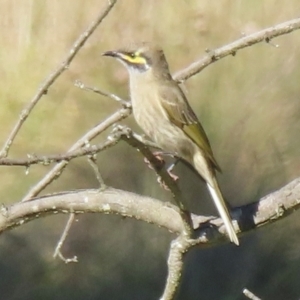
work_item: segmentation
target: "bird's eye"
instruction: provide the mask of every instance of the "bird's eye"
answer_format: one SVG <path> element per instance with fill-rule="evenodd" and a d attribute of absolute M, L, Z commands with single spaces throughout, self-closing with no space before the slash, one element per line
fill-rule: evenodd
<path fill-rule="evenodd" d="M 135 58 L 136 56 L 137 55 L 133 52 L 132 52 L 128 55 L 132 58 Z"/>

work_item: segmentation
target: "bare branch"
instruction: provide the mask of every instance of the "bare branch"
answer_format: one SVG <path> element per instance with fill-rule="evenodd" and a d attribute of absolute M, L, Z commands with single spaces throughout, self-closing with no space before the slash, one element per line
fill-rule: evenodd
<path fill-rule="evenodd" d="M 106 188 L 106 184 L 105 184 L 101 174 L 99 168 L 97 164 L 97 161 L 96 156 L 93 155 L 88 157 L 88 161 L 92 168 L 94 172 L 99 184 L 99 188 L 101 189 L 105 189 Z"/>
<path fill-rule="evenodd" d="M 8 153 L 13 142 L 23 124 L 26 120 L 33 109 L 43 95 L 47 94 L 49 88 L 64 71 L 67 70 L 70 64 L 78 52 L 83 46 L 87 40 L 92 34 L 99 25 L 105 18 L 114 6 L 118 0 L 109 0 L 107 6 L 99 15 L 93 23 L 89 26 L 87 30 L 83 32 L 75 42 L 69 52 L 69 53 L 63 61 L 57 68 L 45 81 L 31 100 L 25 109 L 21 113 L 19 119 L 11 132 L 2 149 L 0 153 L 0 157 L 7 157 Z"/>
<path fill-rule="evenodd" d="M 140 219 L 150 223 L 154 223 L 171 231 L 180 233 L 182 230 L 182 222 L 177 207 L 169 203 L 164 203 L 150 197 L 138 195 L 134 193 L 107 187 L 104 191 L 95 189 L 74 191 L 44 196 L 23 202 L 19 202 L 9 207 L 2 206 L 0 210 L 0 233 L 10 228 L 18 226 L 35 219 L 49 215 L 60 213 L 73 213 L 77 214 L 84 213 L 93 213 L 118 214 L 124 216 Z"/>
<path fill-rule="evenodd" d="M 111 188 L 107 188 L 103 190 L 85 190 L 62 193 L 37 198 L 30 201 L 17 203 L 9 207 L 2 206 L 0 210 L 0 233 L 4 231 L 24 224 L 39 217 L 43 217 L 47 215 L 59 213 L 94 213 L 117 214 L 138 219 L 164 228 L 179 235 L 179 237 L 172 243 L 168 263 L 169 269 L 167 282 L 165 291 L 161 299 L 166 300 L 172 298 L 176 291 L 181 275 L 183 263 L 182 258 L 185 253 L 192 247 L 197 244 L 208 245 L 214 245 L 221 242 L 228 242 L 227 237 L 225 240 L 226 232 L 222 220 L 219 218 L 196 216 L 192 216 L 196 237 L 192 239 L 182 233 L 185 231 L 178 207 L 149 197 Z M 257 227 L 279 220 L 293 212 L 300 207 L 300 178 L 298 178 L 276 192 L 264 197 L 257 202 L 239 207 L 233 210 L 233 214 L 240 227 L 235 230 L 244 233 Z"/>
<path fill-rule="evenodd" d="M 118 214 L 123 216 L 135 218 L 167 229 L 180 235 L 179 239 L 172 243 L 169 260 L 168 259 L 169 270 L 167 284 L 162 299 L 171 299 L 171 297 L 176 291 L 181 275 L 183 262 L 182 257 L 189 248 L 197 244 L 210 245 L 225 241 L 226 231 L 220 218 L 193 216 L 193 226 L 198 236 L 194 239 L 191 239 L 182 233 L 185 231 L 178 207 L 149 197 L 139 195 L 132 193 L 111 188 L 101 190 L 88 190 L 69 192 L 40 197 L 30 201 L 17 203 L 9 207 L 2 206 L 0 210 L 0 233 L 4 231 L 24 224 L 39 217 L 43 217 L 47 215 L 59 213 L 92 213 Z M 235 218 L 239 225 L 239 231 L 244 232 L 280 219 L 290 214 L 300 207 L 300 177 L 281 189 L 261 199 L 260 201 L 234 209 Z M 208 226 L 203 227 L 203 223 L 207 223 Z"/>
<path fill-rule="evenodd" d="M 252 34 L 246 36 L 241 38 L 236 41 L 224 46 L 214 50 L 209 51 L 208 54 L 199 60 L 191 64 L 186 68 L 174 74 L 174 79 L 182 82 L 186 80 L 194 75 L 198 73 L 211 64 L 225 57 L 230 55 L 234 56 L 238 50 L 248 47 L 261 42 L 265 42 L 269 43 L 273 38 L 286 34 L 290 33 L 293 31 L 300 29 L 300 17 L 277 25 Z"/>
<path fill-rule="evenodd" d="M 85 145 L 87 141 L 91 141 L 93 139 L 109 127 L 127 117 L 131 112 L 131 108 L 123 108 L 114 113 L 105 120 L 95 127 L 89 131 L 83 136 L 70 148 L 68 152 L 73 151 Z M 27 201 L 38 194 L 55 179 L 60 176 L 64 168 L 67 166 L 68 162 L 66 161 L 62 161 L 51 169 L 34 187 L 32 187 L 25 197 L 24 197 L 22 201 Z"/>
<path fill-rule="evenodd" d="M 93 92 L 101 95 L 112 99 L 120 103 L 125 107 L 129 106 L 130 108 L 131 106 L 131 102 L 127 100 L 125 100 L 118 96 L 112 93 L 109 93 L 99 89 L 99 88 L 87 86 L 85 84 L 78 80 L 76 80 L 74 85 L 79 88 L 87 91 L 91 91 Z"/>
<path fill-rule="evenodd" d="M 61 251 L 62 246 L 66 239 L 72 225 L 75 219 L 75 214 L 73 213 L 71 213 L 68 220 L 64 230 L 59 241 L 58 242 L 54 252 L 53 256 L 55 259 L 58 255 L 65 263 L 76 262 L 78 262 L 77 256 L 75 256 L 72 258 L 65 258 Z"/>
<path fill-rule="evenodd" d="M 91 145 L 75 150 L 65 153 L 67 154 L 49 155 L 38 156 L 34 155 L 28 155 L 28 159 L 18 159 L 4 158 L 0 158 L 0 165 L 13 166 L 23 166 L 28 167 L 32 165 L 37 164 L 48 165 L 52 163 L 62 162 L 63 161 L 68 162 L 73 159 L 80 157 L 89 155 L 93 155 L 97 153 L 107 149 L 115 145 L 119 141 L 120 137 L 116 136 L 110 136 L 108 140 L 98 145 Z"/>
<path fill-rule="evenodd" d="M 0 210 L 0 232 L 13 227 L 19 226 L 36 218 L 51 214 L 60 213 L 96 213 L 103 212 L 107 214 L 118 214 L 123 216 L 135 218 L 167 229 L 178 234 L 182 234 L 184 229 L 178 207 L 169 203 L 165 203 L 153 198 L 139 195 L 129 192 L 112 188 L 107 188 L 104 190 L 84 190 L 54 194 L 33 199 L 29 201 L 17 203 L 9 207 L 2 206 Z M 259 201 L 233 209 L 233 215 L 238 224 L 235 224 L 236 231 L 242 233 L 278 220 L 290 214 L 300 207 L 300 178 L 298 178 L 279 190 L 264 197 Z M 198 242 L 202 244 L 212 244 L 227 241 L 225 226 L 220 218 L 198 216 L 192 214 L 193 227 L 196 232 Z"/>
<path fill-rule="evenodd" d="M 47 166 L 52 163 L 58 163 L 63 161 L 68 162 L 73 159 L 78 158 L 84 156 L 89 156 L 94 155 L 111 147 L 115 145 L 121 138 L 120 134 L 111 134 L 106 142 L 101 143 L 97 145 L 90 145 L 89 143 L 85 143 L 85 147 L 77 149 L 72 151 L 68 151 L 67 153 L 54 155 L 47 155 L 27 154 L 27 159 L 13 158 L 0 158 L 0 165 L 7 166 L 29 167 L 32 165 L 39 164 Z M 132 136 L 141 143 L 149 147 L 158 148 L 158 146 L 154 143 L 145 139 L 145 138 L 137 134 L 132 132 Z"/>
<path fill-rule="evenodd" d="M 173 300 L 179 285 L 182 273 L 183 265 L 183 256 L 190 248 L 196 244 L 194 240 L 190 240 L 183 236 L 179 236 L 179 237 L 172 241 L 168 257 L 168 275 L 164 291 L 162 296 L 159 300 Z"/>
<path fill-rule="evenodd" d="M 257 296 L 247 289 L 246 288 L 243 290 L 243 294 L 248 298 L 252 300 L 261 300 L 261 299 L 257 297 Z"/>

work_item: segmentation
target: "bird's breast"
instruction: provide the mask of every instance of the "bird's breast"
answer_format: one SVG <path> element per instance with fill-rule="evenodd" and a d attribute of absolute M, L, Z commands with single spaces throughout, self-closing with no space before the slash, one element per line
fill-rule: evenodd
<path fill-rule="evenodd" d="M 163 121 L 166 117 L 160 102 L 159 101 L 159 96 L 154 87 L 152 89 L 149 85 L 144 88 L 140 86 L 136 88 L 131 88 L 131 97 L 133 112 L 135 119 L 138 124 L 145 132 L 148 136 L 155 140 L 155 130 L 160 123 L 163 123 Z"/>
<path fill-rule="evenodd" d="M 131 77 L 130 86 L 131 98 L 134 116 L 137 123 L 150 138 L 160 147 L 167 152 L 173 153 L 184 158 L 188 161 L 191 161 L 195 148 L 194 144 L 184 133 L 181 128 L 178 127 L 170 121 L 166 111 L 163 107 L 160 94 L 156 84 L 150 81 L 149 84 L 141 83 L 137 80 L 132 80 Z"/>

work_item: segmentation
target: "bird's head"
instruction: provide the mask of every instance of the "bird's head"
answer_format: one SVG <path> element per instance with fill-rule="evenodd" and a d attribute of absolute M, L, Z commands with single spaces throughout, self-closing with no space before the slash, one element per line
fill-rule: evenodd
<path fill-rule="evenodd" d="M 141 44 L 126 48 L 118 50 L 104 52 L 102 55 L 111 57 L 115 58 L 121 62 L 127 68 L 130 73 L 133 72 L 143 73 L 147 71 L 152 69 L 155 71 L 163 72 L 165 71 L 169 73 L 169 69 L 162 49 L 158 46 L 147 43 L 141 43 Z"/>

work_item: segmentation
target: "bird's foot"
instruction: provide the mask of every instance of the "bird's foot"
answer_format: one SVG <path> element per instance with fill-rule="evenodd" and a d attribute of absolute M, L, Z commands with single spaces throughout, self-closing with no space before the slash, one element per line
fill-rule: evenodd
<path fill-rule="evenodd" d="M 171 157 L 171 154 L 165 152 L 159 151 L 157 151 L 152 154 L 155 156 L 156 160 L 156 162 L 155 162 L 157 167 L 161 168 L 165 165 L 165 161 L 163 157 L 161 156 L 166 155 L 170 155 Z M 179 160 L 178 159 L 167 168 L 167 172 L 174 182 L 177 182 L 179 178 L 178 176 L 172 173 L 173 170 Z M 164 189 L 169 191 L 170 190 L 168 186 L 163 180 L 160 175 L 157 180 L 161 187 Z M 154 169 L 154 168 L 151 162 L 146 158 L 144 158 L 145 163 L 147 164 L 150 169 Z"/>
<path fill-rule="evenodd" d="M 179 160 L 177 157 L 176 160 L 168 167 L 167 171 L 170 176 L 175 182 L 178 181 L 179 177 L 179 176 L 176 175 L 172 173 L 172 172 L 174 168 L 177 164 L 179 161 Z"/>
<path fill-rule="evenodd" d="M 165 162 L 165 161 L 162 156 L 163 152 L 159 151 L 155 152 L 152 154 L 155 156 L 156 160 L 155 164 L 156 164 L 157 167 L 162 168 L 164 166 Z M 148 160 L 145 156 L 144 161 L 147 165 L 149 168 L 153 170 L 154 169 L 152 165 L 149 160 Z"/>

